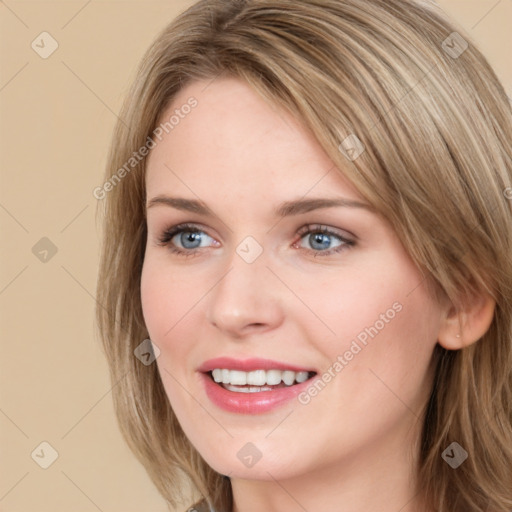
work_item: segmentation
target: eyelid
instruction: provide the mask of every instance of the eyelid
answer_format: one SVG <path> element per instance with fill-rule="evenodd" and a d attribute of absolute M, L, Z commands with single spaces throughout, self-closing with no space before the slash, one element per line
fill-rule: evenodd
<path fill-rule="evenodd" d="M 208 234 L 208 229 L 204 226 L 199 223 L 184 222 L 174 225 L 168 227 L 163 229 L 158 236 L 159 241 L 162 243 L 164 239 L 168 241 L 163 243 L 164 245 L 168 243 L 175 236 L 183 231 L 198 232 L 206 234 L 210 238 L 214 239 L 216 238 Z"/>
<path fill-rule="evenodd" d="M 334 228 L 322 223 L 309 223 L 297 229 L 296 234 L 299 235 L 303 235 L 311 231 L 326 232 L 340 237 L 346 239 L 347 236 L 355 241 L 359 238 L 349 231 L 342 229 Z M 200 223 L 194 222 L 184 222 L 164 228 L 162 232 L 164 234 L 168 233 L 172 231 L 187 230 L 198 232 L 203 232 L 212 238 L 216 238 L 208 234 L 208 228 Z"/>
<path fill-rule="evenodd" d="M 329 234 L 334 235 L 346 240 L 357 241 L 358 237 L 349 231 L 343 229 L 331 227 L 325 224 L 319 223 L 310 223 L 303 226 L 297 230 L 297 234 L 302 235 L 308 233 L 309 231 L 320 232 L 325 232 Z"/>
<path fill-rule="evenodd" d="M 323 224 L 309 224 L 299 229 L 297 233 L 300 239 L 291 246 L 305 250 L 306 252 L 311 254 L 315 257 L 327 257 L 332 255 L 336 255 L 356 245 L 356 241 L 357 237 L 344 230 L 340 230 Z M 326 250 L 316 251 L 312 249 L 305 249 L 299 246 L 298 245 L 304 236 L 315 233 L 320 233 L 325 234 L 331 237 L 335 237 L 339 239 L 341 243 L 337 246 Z M 344 235 L 340 231 L 348 234 L 349 236 Z"/>

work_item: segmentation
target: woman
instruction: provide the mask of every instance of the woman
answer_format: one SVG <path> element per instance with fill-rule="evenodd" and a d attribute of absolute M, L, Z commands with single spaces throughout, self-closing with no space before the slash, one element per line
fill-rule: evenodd
<path fill-rule="evenodd" d="M 512 187 L 512 112 L 502 85 L 472 41 L 449 23 L 435 5 L 421 0 L 216 0 L 198 2 L 166 27 L 146 54 L 120 116 L 112 144 L 105 185 L 96 194 L 104 208 L 104 241 L 98 285 L 98 322 L 111 372 L 115 407 L 124 437 L 170 505 L 183 503 L 187 481 L 192 484 L 199 500 L 194 509 L 221 512 L 321 510 L 336 511 L 509 511 L 512 506 Z"/>

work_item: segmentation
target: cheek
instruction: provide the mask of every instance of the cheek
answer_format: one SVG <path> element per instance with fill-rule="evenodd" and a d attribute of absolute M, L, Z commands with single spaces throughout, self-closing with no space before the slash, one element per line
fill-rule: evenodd
<path fill-rule="evenodd" d="M 155 341 L 161 338 L 161 334 L 163 327 L 163 322 L 165 317 L 164 313 L 168 308 L 168 301 L 172 301 L 172 297 L 164 293 L 165 287 L 165 283 L 163 279 L 158 279 L 159 273 L 157 268 L 150 259 L 145 260 L 141 276 L 141 301 L 144 319 L 147 328 L 151 339 Z"/>
<path fill-rule="evenodd" d="M 194 287 L 190 282 L 183 278 L 183 272 L 169 269 L 167 265 L 157 257 L 151 254 L 145 259 L 141 277 L 141 300 L 144 318 L 146 326 L 152 339 L 161 341 L 171 338 L 170 333 L 191 308 L 198 299 L 194 296 L 200 296 L 200 290 L 194 291 Z"/>
<path fill-rule="evenodd" d="M 187 409 L 183 402 L 183 394 L 178 383 L 183 381 L 183 375 L 188 348 L 186 343 L 180 343 L 180 339 L 184 338 L 186 327 L 190 328 L 188 323 L 190 315 L 186 314 L 197 300 L 192 297 L 187 297 L 186 290 L 190 290 L 190 285 L 179 280 L 178 272 L 170 272 L 164 262 L 160 262 L 156 257 L 150 255 L 145 260 L 141 276 L 141 300 L 144 319 L 150 338 L 160 349 L 160 354 L 156 362 L 167 396 L 173 407 L 178 410 Z"/>
<path fill-rule="evenodd" d="M 309 314 L 304 317 L 324 339 L 341 348 L 352 340 L 358 337 L 363 343 L 369 336 L 369 332 L 388 330 L 389 325 L 401 316 L 407 293 L 419 282 L 416 276 L 395 262 L 387 265 L 381 259 L 381 263 L 376 262 L 376 257 L 370 261 L 361 261 L 349 268 L 330 273 L 320 279 L 302 279 L 302 287 L 299 281 L 295 289 L 297 295 L 303 299 L 313 314 Z M 390 272 L 390 268 L 400 267 L 400 271 Z"/>
<path fill-rule="evenodd" d="M 374 265 L 361 265 L 360 269 L 352 266 L 351 271 L 324 281 L 308 297 L 308 303 L 322 322 L 310 315 L 309 323 L 317 325 L 318 339 L 324 353 L 332 364 L 344 355 L 348 366 L 343 368 L 343 373 L 348 373 L 361 384 L 377 378 L 370 370 L 391 384 L 398 385 L 409 383 L 411 390 L 425 379 L 432 352 L 437 341 L 437 334 L 440 324 L 440 309 L 429 294 L 421 275 L 411 261 L 402 252 L 395 252 L 388 258 L 374 258 Z M 306 288 L 300 292 L 306 297 Z"/>
<path fill-rule="evenodd" d="M 194 372 L 190 365 L 192 361 L 198 360 L 197 352 L 201 349 L 195 341 L 200 339 L 203 326 L 202 319 L 204 315 L 204 297 L 207 290 L 204 279 L 198 275 L 193 280 L 189 273 L 178 267 L 172 268 L 162 255 L 151 253 L 145 261 L 141 277 L 141 300 L 144 319 L 150 339 L 159 347 L 160 351 L 157 363 L 167 394 L 171 400 L 180 400 L 180 383 L 189 378 Z"/>
<path fill-rule="evenodd" d="M 169 272 L 165 270 L 165 265 L 159 264 L 156 258 L 149 257 L 145 260 L 141 278 L 141 300 L 144 320 L 150 339 L 159 348 L 160 353 L 156 361 L 167 396 L 174 407 L 179 399 L 179 395 L 176 384 L 176 379 L 181 382 L 182 378 L 181 373 L 184 367 L 183 362 L 186 356 L 183 351 L 187 344 L 177 342 L 180 335 L 179 331 L 186 323 L 186 310 L 191 308 L 186 306 L 181 287 Z"/>

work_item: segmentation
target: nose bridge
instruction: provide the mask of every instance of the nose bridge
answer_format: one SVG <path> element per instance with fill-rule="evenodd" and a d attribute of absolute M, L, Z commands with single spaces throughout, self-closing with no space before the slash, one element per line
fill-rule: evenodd
<path fill-rule="evenodd" d="M 234 250 L 227 263 L 227 270 L 214 288 L 209 304 L 208 313 L 209 321 L 218 328 L 239 335 L 251 328 L 275 327 L 281 320 L 282 311 L 278 299 L 275 278 L 268 268 L 268 258 L 262 246 L 252 237 L 246 237 Z"/>

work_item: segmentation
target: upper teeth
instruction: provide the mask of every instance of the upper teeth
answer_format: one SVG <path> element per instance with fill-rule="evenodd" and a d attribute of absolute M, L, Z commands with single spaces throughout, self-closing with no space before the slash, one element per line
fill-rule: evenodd
<path fill-rule="evenodd" d="M 295 381 L 299 383 L 306 381 L 308 378 L 308 372 L 304 371 L 296 372 L 292 371 L 270 370 L 258 370 L 247 372 L 235 370 L 223 369 L 214 369 L 212 372 L 215 382 L 219 383 L 235 385 L 245 385 L 247 384 L 256 386 L 273 385 L 278 385 L 282 381 L 287 385 L 293 385 Z"/>

